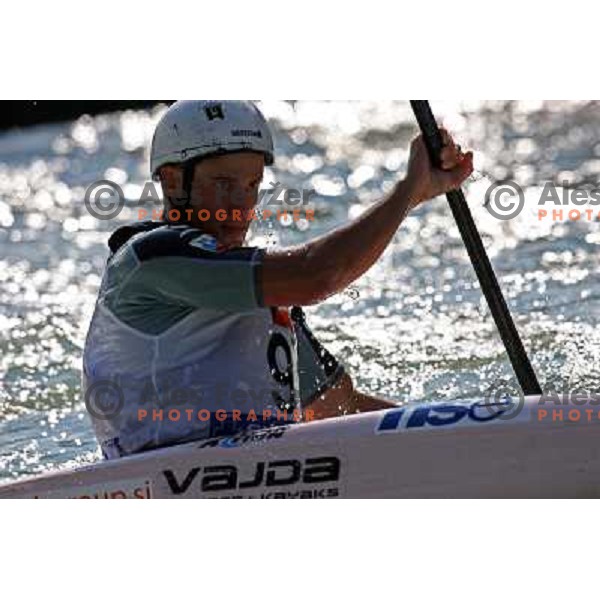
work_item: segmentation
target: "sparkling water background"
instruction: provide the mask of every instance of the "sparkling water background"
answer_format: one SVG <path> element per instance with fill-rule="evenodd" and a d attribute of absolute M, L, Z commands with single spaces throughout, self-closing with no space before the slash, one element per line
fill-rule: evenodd
<path fill-rule="evenodd" d="M 100 459 L 80 393 L 81 352 L 107 254 L 106 239 L 115 226 L 136 219 L 137 199 L 148 176 L 148 146 L 154 126 L 164 107 L 147 111 L 125 112 L 0 133 L 0 481 Z M 599 221 L 557 222 L 537 220 L 535 202 L 545 181 L 588 187 L 597 185 L 600 172 L 600 104 L 596 102 L 433 102 L 435 112 L 465 147 L 475 148 L 477 171 L 465 187 L 469 203 L 520 331 L 542 384 L 600 390 L 600 334 L 596 331 L 600 313 L 600 285 L 597 252 L 600 241 Z M 348 291 L 307 310 L 310 325 L 327 347 L 347 365 L 359 389 L 403 402 L 483 396 L 499 381 L 514 381 L 512 371 L 482 296 L 445 199 L 439 198 L 411 213 L 378 263 Z M 275 166 L 266 171 L 263 186 L 276 181 L 291 187 L 316 189 L 314 223 L 261 224 L 253 229 L 251 243 L 283 246 L 309 239 L 353 218 L 393 186 L 405 171 L 408 143 L 416 131 L 408 102 L 304 102 L 261 102 L 273 126 L 278 157 Z M 87 185 L 98 179 L 112 179 L 123 187 L 128 204 L 116 220 L 103 222 L 90 216 L 82 202 Z M 492 217 L 484 206 L 484 194 L 491 182 L 509 178 L 516 180 L 526 191 L 526 207 L 517 218 L 504 222 Z"/>

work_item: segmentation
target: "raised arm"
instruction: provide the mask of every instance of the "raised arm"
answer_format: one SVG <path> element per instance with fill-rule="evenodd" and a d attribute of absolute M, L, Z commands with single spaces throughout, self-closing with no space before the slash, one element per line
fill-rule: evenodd
<path fill-rule="evenodd" d="M 376 203 L 355 220 L 303 245 L 265 255 L 262 272 L 262 289 L 264 305 L 272 306 L 311 305 L 333 294 L 340 292 L 369 269 L 382 254 L 399 226 L 411 209 L 422 202 L 459 186 L 472 172 L 472 153 L 463 154 L 444 131 L 447 144 L 442 154 L 443 171 L 431 167 L 422 139 L 418 137 L 412 143 L 407 176 L 395 186 L 394 190 L 385 198 Z"/>

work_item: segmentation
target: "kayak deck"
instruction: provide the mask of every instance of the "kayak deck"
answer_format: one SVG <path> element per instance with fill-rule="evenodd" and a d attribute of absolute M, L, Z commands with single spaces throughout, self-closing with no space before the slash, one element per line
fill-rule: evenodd
<path fill-rule="evenodd" d="M 87 498 L 110 499 L 133 498 L 355 498 L 512 497 L 600 497 L 600 420 L 540 419 L 538 397 L 527 397 L 519 413 L 512 418 L 504 409 L 492 409 L 481 400 L 409 405 L 388 410 L 244 433 L 231 437 L 203 440 L 65 471 L 48 474 L 0 486 L 0 498 Z"/>

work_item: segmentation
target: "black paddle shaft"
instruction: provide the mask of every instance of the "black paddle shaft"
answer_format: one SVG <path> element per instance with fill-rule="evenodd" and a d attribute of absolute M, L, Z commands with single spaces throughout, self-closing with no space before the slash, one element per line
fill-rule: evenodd
<path fill-rule="evenodd" d="M 516 328 L 475 224 L 462 190 L 459 188 L 446 194 L 450 207 L 491 312 L 523 392 L 527 395 L 541 395 L 541 388 Z M 411 106 L 423 135 L 423 138 L 433 165 L 440 168 L 443 143 L 442 135 L 427 100 L 412 100 Z"/>

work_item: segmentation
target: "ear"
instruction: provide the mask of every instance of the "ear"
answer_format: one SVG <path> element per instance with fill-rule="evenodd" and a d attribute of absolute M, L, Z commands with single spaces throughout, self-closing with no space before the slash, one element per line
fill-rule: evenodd
<path fill-rule="evenodd" d="M 165 165 L 159 169 L 159 176 L 163 192 L 164 198 L 182 198 L 184 193 L 183 186 L 183 170 L 181 167 L 172 165 Z"/>

